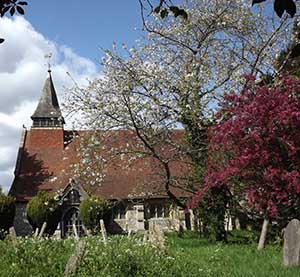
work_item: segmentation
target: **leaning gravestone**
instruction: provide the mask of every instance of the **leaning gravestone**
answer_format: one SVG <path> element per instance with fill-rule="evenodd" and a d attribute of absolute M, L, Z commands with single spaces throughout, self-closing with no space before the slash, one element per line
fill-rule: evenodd
<path fill-rule="evenodd" d="M 294 219 L 289 222 L 289 223 L 286 228 L 284 234 L 284 238 L 283 259 L 283 264 L 286 266 L 299 266 L 300 264 L 300 223 L 298 219 Z"/>
<path fill-rule="evenodd" d="M 104 243 L 105 244 L 107 244 L 107 234 L 106 229 L 104 223 L 104 222 L 101 218 L 100 223 L 101 231 Z"/>
<path fill-rule="evenodd" d="M 77 243 L 74 254 L 70 257 L 67 263 L 65 268 L 64 275 L 70 275 L 75 274 L 84 255 L 85 247 L 86 245 L 84 241 L 82 240 L 81 240 Z"/>

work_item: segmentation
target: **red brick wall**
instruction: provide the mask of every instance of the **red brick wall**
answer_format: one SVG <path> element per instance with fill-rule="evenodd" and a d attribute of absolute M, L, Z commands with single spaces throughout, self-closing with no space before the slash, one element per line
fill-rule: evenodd
<path fill-rule="evenodd" d="M 62 128 L 57 129 L 38 128 L 32 128 L 30 131 L 29 140 L 27 146 L 26 144 L 26 148 L 31 149 L 41 150 L 44 149 L 54 148 L 57 150 L 63 150 L 64 144 L 64 132 Z"/>

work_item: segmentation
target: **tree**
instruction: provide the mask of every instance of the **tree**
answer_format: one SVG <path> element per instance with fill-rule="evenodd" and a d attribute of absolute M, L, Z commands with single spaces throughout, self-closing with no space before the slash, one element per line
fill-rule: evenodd
<path fill-rule="evenodd" d="M 168 16 L 169 12 L 173 13 L 175 17 L 180 16 L 181 16 L 186 19 L 188 15 L 185 10 L 173 4 L 174 3 L 170 0 L 159 0 L 158 4 L 157 1 L 145 0 L 139 0 L 142 9 L 148 9 L 144 6 L 149 6 L 152 12 L 159 13 L 162 19 Z M 279 17 L 283 17 L 282 16 L 285 12 L 289 14 L 292 18 L 295 15 L 296 11 L 296 5 L 294 0 L 274 0 L 274 10 Z M 265 0 L 252 0 L 252 5 L 255 5 L 267 1 Z M 158 5 L 154 5 L 154 3 L 156 4 Z"/>
<path fill-rule="evenodd" d="M 28 220 L 34 229 L 37 228 L 41 229 L 44 222 L 48 223 L 47 224 L 45 232 L 49 234 L 53 234 L 56 229 L 61 217 L 61 212 L 58 201 L 49 195 L 44 191 L 39 191 L 37 195 L 32 198 L 28 203 L 26 208 Z"/>
<path fill-rule="evenodd" d="M 284 78 L 279 80 L 272 86 L 255 86 L 254 79 L 251 75 L 248 84 L 240 93 L 233 93 L 227 94 L 221 110 L 218 124 L 209 130 L 209 161 L 205 181 L 205 185 L 194 199 L 194 205 L 203 198 L 204 194 L 212 188 L 225 188 L 233 194 L 241 203 L 256 210 L 264 219 L 258 250 L 264 246 L 269 220 L 289 219 L 299 215 L 300 179 L 300 104 L 299 100 L 300 84 L 300 79 Z"/>
<path fill-rule="evenodd" d="M 15 14 L 16 10 L 19 14 L 24 15 L 25 11 L 24 12 L 23 6 L 29 4 L 25 1 L 9 0 L 0 0 L 0 16 L 3 17 L 8 11 L 12 17 Z M 0 38 L 0 44 L 4 42 L 4 38 Z"/>
<path fill-rule="evenodd" d="M 174 186 L 193 193 L 199 190 L 207 156 L 206 129 L 210 126 L 213 107 L 222 96 L 222 92 L 242 87 L 244 83 L 241 74 L 250 72 L 258 76 L 273 70 L 272 62 L 287 33 L 282 31 L 289 26 L 285 19 L 276 26 L 270 25 L 267 18 L 251 12 L 244 1 L 210 1 L 196 0 L 190 2 L 188 6 L 183 7 L 188 14 L 188 20 L 169 17 L 161 20 L 159 16 L 147 24 L 150 31 L 147 38 L 135 48 L 129 49 L 124 45 L 121 51 L 115 45 L 111 51 L 106 51 L 106 57 L 102 62 L 104 66 L 104 76 L 91 82 L 87 88 L 74 88 L 70 97 L 69 107 L 71 112 L 81 113 L 81 123 L 90 128 L 103 130 L 102 136 L 114 136 L 110 129 L 125 129 L 131 131 L 135 139 L 128 141 L 125 148 L 109 149 L 105 152 L 113 157 L 125 155 L 128 160 L 142 156 L 152 156 L 160 166 L 160 174 L 163 174 L 165 191 L 174 202 L 184 208 L 187 207 L 173 194 Z M 189 176 L 182 183 L 172 174 L 171 165 L 174 161 L 184 163 L 194 168 L 195 174 L 194 179 Z M 184 128 L 186 138 L 181 140 L 174 139 L 175 128 Z M 101 138 L 94 141 L 101 147 Z M 173 151 L 164 151 L 167 147 Z M 90 143 L 91 148 L 96 143 Z"/>
<path fill-rule="evenodd" d="M 13 226 L 13 224 L 15 213 L 15 200 L 13 197 L 5 195 L 4 192 L 3 194 L 0 186 L 0 237 L 1 237 L 3 229 L 5 231 L 7 231 L 9 227 Z"/>
<path fill-rule="evenodd" d="M 104 199 L 94 196 L 93 196 L 81 201 L 80 206 L 80 218 L 85 226 L 94 233 L 97 233 L 100 229 L 100 219 L 103 219 L 109 208 L 108 204 Z"/>

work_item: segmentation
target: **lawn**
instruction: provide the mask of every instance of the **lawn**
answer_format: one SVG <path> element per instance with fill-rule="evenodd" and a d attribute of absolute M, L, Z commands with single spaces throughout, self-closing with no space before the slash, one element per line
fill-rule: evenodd
<path fill-rule="evenodd" d="M 300 276 L 300 268 L 285 268 L 281 265 L 282 261 L 282 251 L 280 246 L 270 245 L 260 252 L 256 250 L 256 244 L 229 244 L 211 243 L 205 240 L 190 236 L 179 239 L 176 235 L 169 235 L 167 239 L 167 247 L 162 250 L 148 243 L 143 243 L 141 238 L 135 237 L 130 238 L 119 236 L 110 237 L 108 245 L 104 245 L 99 236 L 85 238 L 87 245 L 86 251 L 76 276 L 256 276 Z M 74 239 L 58 240 L 36 240 L 28 238 L 18 239 L 16 247 L 8 240 L 0 241 L 0 276 L 6 277 L 13 276 L 62 276 L 66 262 L 75 249 L 75 243 Z"/>

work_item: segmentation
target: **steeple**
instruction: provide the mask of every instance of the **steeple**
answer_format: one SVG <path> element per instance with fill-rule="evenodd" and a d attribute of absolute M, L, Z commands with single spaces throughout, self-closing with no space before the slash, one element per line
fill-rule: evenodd
<path fill-rule="evenodd" d="M 34 113 L 31 117 L 33 121 L 32 127 L 37 128 L 57 128 L 57 127 L 61 128 L 65 122 L 61 112 L 56 94 L 51 75 L 51 69 L 48 70 L 49 76 L 45 82 L 41 97 L 40 97 L 38 105 Z"/>

